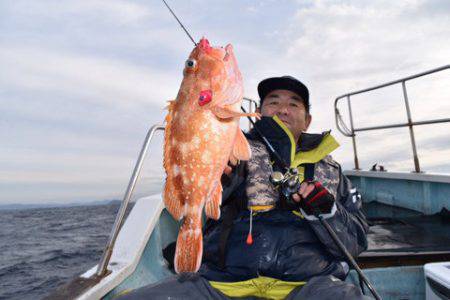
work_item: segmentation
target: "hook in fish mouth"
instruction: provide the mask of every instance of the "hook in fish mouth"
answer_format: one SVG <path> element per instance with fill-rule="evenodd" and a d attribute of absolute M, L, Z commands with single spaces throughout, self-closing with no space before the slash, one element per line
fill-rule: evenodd
<path fill-rule="evenodd" d="M 204 51 L 204 52 L 209 53 L 211 52 L 212 48 L 208 40 L 204 37 L 203 37 L 198 44 L 199 48 Z"/>

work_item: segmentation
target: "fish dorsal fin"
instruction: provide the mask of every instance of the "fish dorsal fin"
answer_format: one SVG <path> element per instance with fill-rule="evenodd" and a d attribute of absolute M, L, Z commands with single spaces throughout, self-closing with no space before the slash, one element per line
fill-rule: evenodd
<path fill-rule="evenodd" d="M 166 102 L 168 102 L 167 106 L 163 108 L 168 110 L 168 114 L 166 116 L 165 120 L 168 125 L 172 119 L 172 114 L 175 104 L 176 100 L 169 100 Z"/>
<path fill-rule="evenodd" d="M 249 144 L 245 136 L 238 126 L 234 145 L 231 157 L 233 157 L 238 160 L 249 160 L 251 156 L 251 149 Z"/>

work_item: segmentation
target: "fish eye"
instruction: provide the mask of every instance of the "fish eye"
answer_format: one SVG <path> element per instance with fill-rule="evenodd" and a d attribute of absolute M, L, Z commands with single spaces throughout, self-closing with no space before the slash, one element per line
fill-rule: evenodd
<path fill-rule="evenodd" d="M 195 68 L 197 64 L 196 60 L 192 59 L 187 59 L 189 60 L 186 60 L 185 66 L 188 68 Z"/>

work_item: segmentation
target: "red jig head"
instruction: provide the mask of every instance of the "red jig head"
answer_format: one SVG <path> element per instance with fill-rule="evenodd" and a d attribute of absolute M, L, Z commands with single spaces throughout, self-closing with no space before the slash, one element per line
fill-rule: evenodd
<path fill-rule="evenodd" d="M 203 106 L 211 102 L 212 98 L 212 91 L 210 90 L 205 90 L 200 92 L 199 101 L 199 105 L 202 106 Z"/>
<path fill-rule="evenodd" d="M 199 44 L 198 44 L 200 49 L 207 53 L 210 53 L 212 49 L 212 47 L 210 45 L 209 41 L 205 38 L 204 37 L 200 40 Z"/>

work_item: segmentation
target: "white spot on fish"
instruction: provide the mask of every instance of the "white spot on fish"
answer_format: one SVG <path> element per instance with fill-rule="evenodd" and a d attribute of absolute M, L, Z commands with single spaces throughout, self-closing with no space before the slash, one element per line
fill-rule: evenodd
<path fill-rule="evenodd" d="M 211 162 L 211 155 L 209 151 L 204 151 L 202 154 L 202 158 L 201 156 L 202 162 L 206 164 Z"/>
<path fill-rule="evenodd" d="M 200 139 L 196 134 L 192 140 L 192 145 L 194 149 L 198 149 L 200 145 L 201 140 Z"/>
<path fill-rule="evenodd" d="M 180 174 L 180 170 L 178 165 L 174 164 L 176 165 L 173 165 L 173 172 L 174 176 L 176 176 Z"/>
<path fill-rule="evenodd" d="M 188 143 L 184 143 L 183 142 L 179 143 L 179 146 L 178 146 L 181 153 L 187 153 L 189 151 L 189 147 Z"/>
<path fill-rule="evenodd" d="M 200 186 L 204 184 L 205 180 L 206 179 L 202 176 L 200 176 L 198 180 L 198 183 Z"/>

